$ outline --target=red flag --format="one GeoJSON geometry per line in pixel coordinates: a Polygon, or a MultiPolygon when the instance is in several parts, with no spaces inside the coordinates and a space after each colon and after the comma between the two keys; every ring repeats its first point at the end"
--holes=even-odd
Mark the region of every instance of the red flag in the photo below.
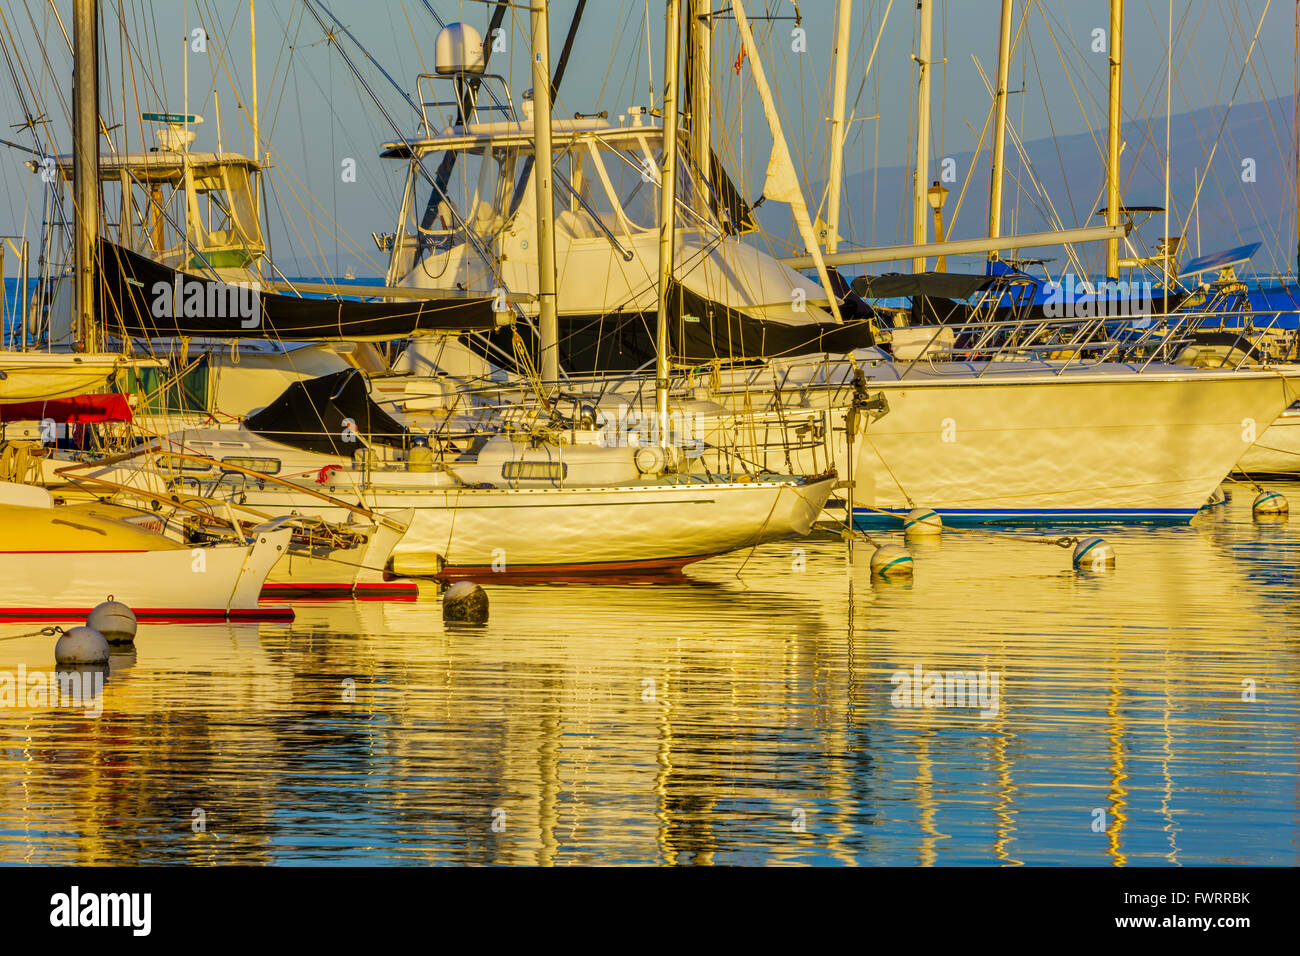
{"type": "Polygon", "coordinates": [[[736,75],[739,75],[741,71],[743,62],[747,55],[747,51],[743,44],[742,45],[733,65],[733,70],[736,75]]]}

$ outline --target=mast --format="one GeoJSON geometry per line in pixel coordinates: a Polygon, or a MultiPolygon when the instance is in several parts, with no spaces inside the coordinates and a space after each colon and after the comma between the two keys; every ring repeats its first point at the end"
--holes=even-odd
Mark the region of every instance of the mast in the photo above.
{"type": "Polygon", "coordinates": [[[689,104],[688,148],[692,159],[705,182],[709,182],[712,172],[711,127],[712,73],[711,58],[714,15],[707,0],[686,0],[687,40],[687,81],[689,104]]]}
{"type": "MultiPolygon", "coordinates": [[[[1123,41],[1123,0],[1110,0],[1109,66],[1108,139],[1106,178],[1107,199],[1106,210],[1106,225],[1117,226],[1120,220],[1120,195],[1119,171],[1121,140],[1121,108],[1123,41]]],[[[1113,239],[1106,242],[1106,276],[1111,279],[1118,279],[1119,240],[1113,239]]]]}
{"type": "Polygon", "coordinates": [[[839,0],[836,18],[836,36],[834,52],[833,101],[830,136],[827,196],[827,229],[826,252],[833,255],[838,249],[840,212],[840,203],[843,169],[843,155],[846,132],[844,121],[849,53],[852,0],[839,0]]]}
{"type": "MultiPolygon", "coordinates": [[[[917,109],[917,126],[916,149],[913,188],[913,245],[924,245],[927,239],[930,102],[930,79],[932,0],[917,0],[917,14],[920,20],[919,29],[917,109]]],[[[926,258],[913,258],[913,272],[924,272],[926,268],[926,258]]]]}
{"type": "Polygon", "coordinates": [[[669,385],[668,348],[669,298],[674,262],[679,100],[678,76],[681,28],[681,0],[667,0],[662,112],[663,118],[663,155],[661,177],[658,252],[658,309],[656,329],[656,367],[655,390],[660,445],[666,448],[668,441],[668,389],[669,385]]]}
{"type": "Polygon", "coordinates": [[[1173,251],[1169,246],[1169,204],[1170,200],[1169,187],[1170,145],[1170,125],[1173,120],[1174,74],[1174,0],[1169,0],[1169,37],[1166,41],[1165,48],[1170,61],[1165,63],[1165,245],[1160,263],[1164,265],[1165,279],[1165,312],[1169,311],[1170,266],[1174,263],[1169,259],[1173,251]]]}
{"type": "Polygon", "coordinates": [[[255,0],[249,0],[249,21],[251,70],[250,74],[251,86],[251,118],[253,146],[252,155],[254,163],[259,162],[260,152],[258,112],[257,57],[256,48],[256,33],[255,0]]]}
{"type": "Polygon", "coordinates": [[[551,96],[551,79],[549,61],[549,25],[548,0],[533,0],[531,12],[532,85],[534,110],[535,176],[538,233],[540,372],[543,383],[557,384],[559,380],[559,340],[556,294],[551,96]]]}
{"type": "Polygon", "coordinates": [[[78,347],[86,352],[97,351],[98,345],[95,318],[96,286],[96,255],[99,230],[98,79],[97,34],[98,22],[98,0],[74,0],[73,17],[75,52],[73,67],[74,98],[73,109],[73,136],[74,168],[73,172],[75,267],[74,323],[78,347]]]}
{"type": "MultiPolygon", "coordinates": [[[[995,121],[989,206],[988,236],[992,239],[1000,238],[1003,189],[1005,169],[1005,142],[1009,71],[1011,51],[1011,36],[1013,0],[1002,0],[998,58],[997,85],[995,93],[995,121]]],[[[999,260],[999,253],[995,250],[990,252],[989,260],[999,260]]]]}

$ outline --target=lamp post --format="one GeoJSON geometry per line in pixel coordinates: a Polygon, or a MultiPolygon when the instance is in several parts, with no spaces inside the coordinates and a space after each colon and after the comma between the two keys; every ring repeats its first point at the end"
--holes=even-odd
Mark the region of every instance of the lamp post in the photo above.
{"type": "MultiPolygon", "coordinates": [[[[927,191],[927,199],[933,214],[935,243],[944,243],[943,220],[942,211],[949,191],[938,182],[934,181],[927,191]]],[[[941,256],[937,258],[936,271],[941,272],[946,272],[946,256],[941,256]]]]}

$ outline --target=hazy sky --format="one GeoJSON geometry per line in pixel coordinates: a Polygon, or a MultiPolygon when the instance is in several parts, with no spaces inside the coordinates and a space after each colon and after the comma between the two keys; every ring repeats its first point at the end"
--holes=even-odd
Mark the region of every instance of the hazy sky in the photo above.
{"type": "MultiPolygon", "coordinates": [[[[360,256],[377,258],[369,233],[392,231],[399,199],[400,166],[378,158],[378,143],[395,135],[299,0],[257,0],[261,135],[273,154],[269,178],[273,253],[286,265],[310,258],[316,270],[374,271],[360,256]],[[342,163],[357,162],[357,182],[342,182],[342,163]]],[[[205,116],[196,148],[215,148],[219,127],[224,147],[251,152],[247,114],[250,91],[247,0],[102,0],[104,110],[129,148],[141,147],[141,110],[188,108],[205,116]],[[208,29],[207,52],[193,52],[187,39],[200,26],[208,29]],[[123,68],[124,34],[132,54],[123,68]]],[[[1026,141],[1093,130],[1104,146],[1108,4],[1102,0],[1016,0],[1018,45],[1011,73],[1011,121],[1026,141]]],[[[1291,94],[1295,7],[1275,0],[1175,1],[1173,112],[1229,102],[1262,15],[1258,44],[1236,94],[1240,104],[1291,94]]],[[[909,163],[913,147],[915,1],[854,0],[849,105],[855,110],[845,175],[909,163]]],[[[615,115],[658,94],[662,84],[663,0],[590,0],[557,105],[560,114],[606,110],[615,115]]],[[[781,105],[787,134],[809,183],[822,183],[835,0],[752,0],[747,6],[781,105]],[[793,50],[796,9],[807,51],[793,50]]],[[[933,179],[944,156],[973,152],[992,103],[974,60],[992,77],[997,51],[998,0],[941,0],[934,4],[933,179]]],[[[487,3],[413,0],[325,0],[328,7],[414,100],[416,74],[431,70],[437,15],[485,27],[491,11],[487,3]]],[[[47,0],[0,0],[13,67],[35,85],[37,107],[50,121],[45,134],[66,152],[70,56],[47,0]]],[[[750,198],[760,192],[769,146],[748,63],[733,71],[738,44],[734,20],[720,20],[715,45],[716,143],[750,198]]],[[[1168,2],[1128,0],[1125,32],[1125,115],[1150,129],[1146,142],[1127,142],[1125,160],[1163,145],[1168,2]]],[[[40,184],[20,163],[28,156],[0,146],[0,233],[34,232],[32,216],[39,216],[40,184]]],[[[517,8],[507,15],[507,49],[493,58],[492,70],[506,75],[516,99],[528,85],[528,16],[517,8]]],[[[339,41],[405,135],[415,132],[416,113],[348,38],[339,41]]],[[[0,108],[8,127],[24,120],[6,64],[0,59],[0,108]]],[[[577,0],[551,2],[552,54],[557,58],[577,0]]],[[[1290,171],[1290,113],[1269,120],[1289,124],[1273,132],[1279,155],[1262,159],[1290,171]]],[[[906,241],[909,224],[891,222],[876,231],[877,241],[906,241]]],[[[8,128],[0,136],[28,145],[29,132],[8,128]]],[[[968,216],[961,235],[978,234],[982,217],[968,216]]],[[[1173,157],[1174,163],[1204,166],[1203,155],[1173,157]]],[[[71,0],[54,0],[69,27],[71,0]]],[[[1214,161],[1232,168],[1239,160],[1225,150],[1214,161]]]]}

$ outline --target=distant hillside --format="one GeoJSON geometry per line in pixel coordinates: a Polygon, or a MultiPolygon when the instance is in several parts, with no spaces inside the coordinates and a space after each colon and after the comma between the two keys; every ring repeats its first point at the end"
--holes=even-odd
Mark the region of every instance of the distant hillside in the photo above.
{"type": "MultiPolygon", "coordinates": [[[[1210,174],[1206,177],[1199,204],[1200,248],[1205,253],[1253,241],[1264,243],[1253,263],[1257,272],[1296,272],[1296,226],[1292,148],[1292,102],[1290,97],[1234,106],[1219,138],[1223,106],[1173,116],[1171,123],[1171,232],[1176,235],[1192,207],[1196,170],[1204,171],[1212,146],[1219,139],[1210,174]],[[1254,182],[1243,181],[1243,160],[1253,160],[1254,182]]],[[[1096,130],[1096,142],[1088,132],[1053,138],[1028,138],[1024,144],[1035,177],[1066,227],[1102,224],[1103,220],[1093,214],[1104,205],[1105,127],[1096,130]]],[[[875,234],[872,229],[873,174],[869,172],[847,176],[843,189],[845,225],[841,230],[850,246],[910,243],[910,171],[900,165],[875,170],[875,234]]],[[[1164,116],[1152,115],[1149,131],[1144,120],[1125,123],[1121,163],[1124,204],[1164,206],[1164,116]]],[[[1029,233],[1053,228],[1008,135],[1003,232],[1029,233]]],[[[986,234],[990,156],[987,142],[949,238],[971,238],[986,234]]],[[[764,227],[778,235],[792,234],[787,207],[774,203],[761,207],[764,227]]],[[[943,184],[950,190],[945,219],[950,219],[974,153],[950,153],[956,162],[957,182],[943,184]]],[[[1143,252],[1160,238],[1164,219],[1159,213],[1135,233],[1134,247],[1143,252]]],[[[1058,259],[1054,271],[1064,264],[1063,249],[1050,247],[1023,255],[1058,259]]],[[[1091,270],[1104,261],[1101,249],[1077,249],[1091,270]]],[[[1188,227],[1183,260],[1196,254],[1196,219],[1188,227]]],[[[978,266],[976,259],[950,261],[949,269],[978,266]]],[[[881,264],[870,272],[898,271],[900,264],[881,264]]],[[[825,185],[818,183],[811,192],[814,207],[825,185]]],[[[938,170],[943,157],[934,157],[933,168],[938,170]]]]}

